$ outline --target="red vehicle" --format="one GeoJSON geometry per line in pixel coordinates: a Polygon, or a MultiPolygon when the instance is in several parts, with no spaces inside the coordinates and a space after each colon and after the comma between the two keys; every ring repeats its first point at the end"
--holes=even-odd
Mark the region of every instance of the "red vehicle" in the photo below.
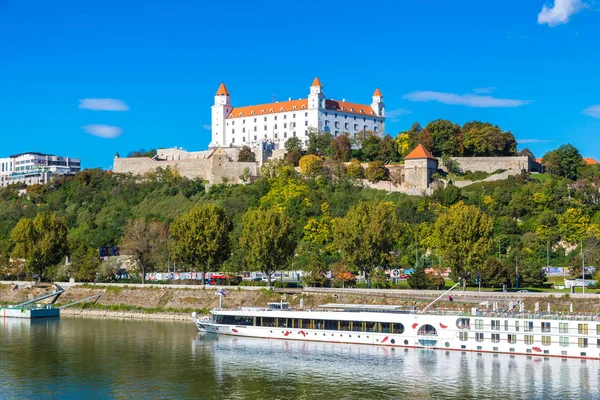
{"type": "Polygon", "coordinates": [[[205,279],[205,284],[210,285],[223,285],[227,284],[230,279],[229,275],[215,274],[210,276],[210,277],[205,279]]]}

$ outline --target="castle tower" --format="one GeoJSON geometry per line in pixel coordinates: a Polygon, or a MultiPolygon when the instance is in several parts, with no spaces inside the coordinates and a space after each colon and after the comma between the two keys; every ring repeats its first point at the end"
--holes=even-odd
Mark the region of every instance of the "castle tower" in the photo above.
{"type": "Polygon", "coordinates": [[[212,137],[208,148],[213,148],[228,145],[226,142],[226,126],[225,121],[233,109],[230,99],[230,95],[224,83],[221,83],[215,95],[214,104],[212,107],[212,137]]]}
{"type": "Polygon", "coordinates": [[[383,102],[383,97],[379,88],[376,88],[376,89],[372,97],[372,102],[371,106],[374,111],[378,117],[379,116],[384,117],[385,115],[385,106],[383,102]]]}
{"type": "Polygon", "coordinates": [[[437,159],[422,145],[420,144],[405,157],[404,169],[405,179],[404,185],[408,188],[423,189],[429,188],[432,180],[432,175],[437,171],[437,159]]]}
{"type": "Polygon", "coordinates": [[[316,77],[310,87],[310,93],[308,97],[308,109],[317,109],[325,107],[325,96],[323,92],[323,87],[320,82],[318,77],[316,77]]]}

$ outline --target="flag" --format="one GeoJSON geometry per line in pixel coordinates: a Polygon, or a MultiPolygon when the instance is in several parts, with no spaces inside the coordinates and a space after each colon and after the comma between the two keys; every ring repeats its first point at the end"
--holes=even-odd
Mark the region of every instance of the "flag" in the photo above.
{"type": "Polygon", "coordinates": [[[272,101],[275,102],[276,102],[276,98],[274,94],[272,96],[272,101]]]}
{"type": "Polygon", "coordinates": [[[217,295],[222,296],[228,296],[229,294],[229,292],[225,290],[221,290],[223,289],[217,291],[217,295]]]}

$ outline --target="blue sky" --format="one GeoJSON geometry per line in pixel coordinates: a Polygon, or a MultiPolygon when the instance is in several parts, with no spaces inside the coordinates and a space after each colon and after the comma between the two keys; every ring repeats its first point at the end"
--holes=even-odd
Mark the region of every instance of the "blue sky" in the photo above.
{"type": "Polygon", "coordinates": [[[82,158],[83,166],[111,168],[113,155],[138,149],[176,146],[191,150],[205,149],[209,141],[210,107],[221,80],[225,82],[237,106],[270,102],[273,94],[279,99],[306,97],[313,78],[318,74],[327,97],[369,104],[375,87],[381,87],[388,115],[386,131],[394,136],[417,120],[423,125],[437,117],[461,123],[472,120],[489,121],[511,131],[520,141],[519,148],[528,147],[538,156],[566,142],[576,145],[585,157],[600,157],[600,0],[508,0],[498,1],[398,0],[330,2],[307,0],[301,2],[241,1],[216,2],[169,0],[158,1],[0,0],[0,157],[23,151],[40,151],[82,158]]]}

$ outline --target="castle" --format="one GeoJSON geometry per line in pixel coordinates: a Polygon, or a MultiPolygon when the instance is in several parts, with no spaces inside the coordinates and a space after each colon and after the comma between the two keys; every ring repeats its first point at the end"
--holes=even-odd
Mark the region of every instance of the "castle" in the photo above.
{"type": "Polygon", "coordinates": [[[231,103],[231,96],[223,82],[217,90],[212,108],[212,135],[209,148],[226,147],[261,147],[261,143],[272,143],[272,149],[283,149],[286,141],[292,137],[299,137],[304,145],[308,144],[309,129],[313,128],[319,132],[330,132],[334,137],[347,132],[352,137],[362,131],[371,131],[381,134],[385,133],[385,107],[382,94],[378,87],[374,92],[371,105],[367,105],[348,102],[344,99],[340,101],[326,98],[320,80],[316,77],[310,87],[310,91],[307,98],[298,99],[259,105],[235,107],[231,103]]]}

